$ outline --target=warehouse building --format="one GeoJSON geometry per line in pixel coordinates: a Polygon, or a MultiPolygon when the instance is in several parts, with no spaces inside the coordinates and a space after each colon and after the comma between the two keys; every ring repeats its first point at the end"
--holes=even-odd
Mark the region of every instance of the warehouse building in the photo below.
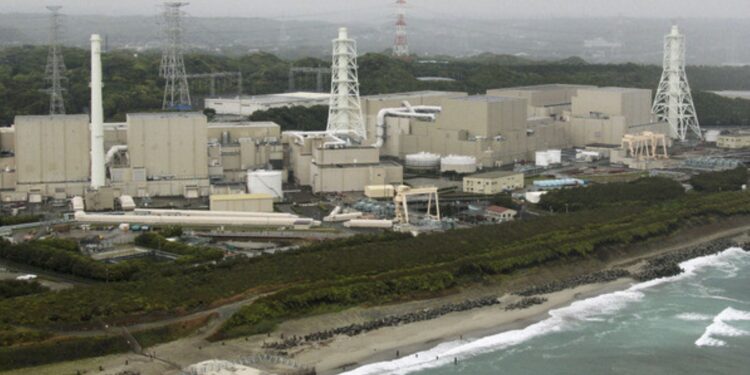
{"type": "Polygon", "coordinates": [[[524,188],[524,177],[523,173],[504,171],[493,171],[464,177],[463,182],[463,191],[467,193],[489,195],[493,195],[501,193],[505,191],[510,191],[524,188]]]}
{"type": "Polygon", "coordinates": [[[717,147],[731,149],[740,149],[750,147],[750,134],[744,133],[735,133],[729,134],[719,135],[716,143],[717,147]]]}

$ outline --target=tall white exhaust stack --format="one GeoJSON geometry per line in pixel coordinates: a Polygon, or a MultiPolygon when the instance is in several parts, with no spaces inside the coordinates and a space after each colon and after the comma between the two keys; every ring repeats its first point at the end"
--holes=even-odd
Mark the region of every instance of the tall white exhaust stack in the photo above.
{"type": "Polygon", "coordinates": [[[91,36],[91,122],[90,126],[91,142],[91,188],[97,190],[105,185],[105,159],[103,133],[102,73],[101,52],[101,38],[97,33],[91,36]]]}

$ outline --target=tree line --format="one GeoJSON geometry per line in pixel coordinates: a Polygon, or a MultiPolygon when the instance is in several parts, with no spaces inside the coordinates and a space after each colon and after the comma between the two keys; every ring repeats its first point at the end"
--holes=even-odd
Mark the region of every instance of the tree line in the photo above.
{"type": "MultiPolygon", "coordinates": [[[[443,90],[467,92],[471,94],[484,93],[487,89],[553,83],[587,84],[602,86],[623,86],[656,89],[662,68],[654,65],[620,64],[597,65],[584,63],[578,59],[570,59],[557,62],[521,62],[516,59],[454,59],[441,62],[402,61],[383,54],[370,53],[359,58],[361,91],[362,95],[421,90],[443,90]],[[455,82],[424,82],[416,79],[423,76],[435,76],[453,78],[455,82]]],[[[106,118],[113,121],[124,121],[126,113],[160,110],[163,91],[163,80],[158,76],[160,56],[157,52],[136,53],[128,50],[119,50],[104,54],[104,105],[106,118]]],[[[44,114],[48,112],[48,98],[38,90],[45,88],[44,71],[47,50],[43,47],[24,46],[0,49],[0,125],[12,125],[15,115],[44,114]]],[[[242,92],[252,95],[286,92],[288,83],[288,71],[291,66],[326,66],[328,62],[311,58],[294,61],[283,60],[269,53],[257,53],[240,56],[222,56],[202,53],[190,53],[185,56],[187,72],[200,73],[220,71],[240,71],[244,75],[242,92]]],[[[699,115],[703,125],[750,125],[750,106],[746,100],[724,98],[708,92],[714,90],[750,90],[750,67],[716,67],[694,66],[688,68],[699,115]]],[[[64,52],[67,67],[66,104],[68,113],[87,113],[89,104],[89,71],[87,50],[65,47],[64,52]]],[[[195,98],[209,94],[206,87],[192,87],[195,98]]],[[[309,111],[314,120],[321,114],[318,109],[309,111]]],[[[231,95],[237,95],[234,87],[231,95]]],[[[307,117],[296,113],[296,117],[307,117]]]]}

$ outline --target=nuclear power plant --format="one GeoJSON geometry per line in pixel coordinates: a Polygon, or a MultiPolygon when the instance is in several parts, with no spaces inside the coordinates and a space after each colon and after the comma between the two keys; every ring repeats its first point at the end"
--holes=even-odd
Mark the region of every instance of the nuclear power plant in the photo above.
{"type": "MultiPolygon", "coordinates": [[[[208,200],[212,211],[252,213],[233,224],[317,226],[321,222],[292,215],[277,217],[272,215],[274,204],[295,199],[284,192],[306,189],[318,197],[340,194],[390,200],[370,222],[360,219],[363,211],[338,211],[330,217],[348,217],[360,220],[347,227],[386,227],[381,220],[397,220],[398,212],[387,204],[402,204],[410,192],[434,189],[435,195],[452,189],[472,194],[488,195],[525,189],[523,175],[545,170],[569,162],[594,162],[605,158],[635,170],[665,168],[675,164],[666,149],[675,141],[685,141],[691,131],[696,138],[702,138],[685,73],[684,38],[675,25],[665,41],[664,73],[654,102],[649,89],[560,84],[491,89],[478,96],[462,92],[428,91],[393,93],[360,97],[356,42],[343,27],[332,42],[331,90],[328,96],[329,114],[325,132],[284,131],[273,122],[209,122],[204,114],[192,112],[130,113],[122,124],[103,122],[101,37],[91,36],[91,115],[18,116],[13,127],[0,132],[1,147],[14,156],[2,158],[1,201],[6,202],[66,201],[75,197],[89,211],[109,211],[160,197],[177,201],[208,200]]],[[[83,212],[78,204],[76,219],[83,222],[200,223],[211,225],[233,225],[232,220],[215,220],[216,215],[187,211],[170,216],[147,210],[116,217],[83,212]]],[[[171,106],[184,104],[180,74],[183,70],[180,47],[166,48],[164,62],[171,72],[165,96],[171,106]]],[[[406,53],[403,2],[399,1],[399,35],[395,52],[406,53]]],[[[174,3],[171,11],[178,12],[183,3],[174,3]]],[[[434,221],[439,215],[426,215],[434,221]]]]}

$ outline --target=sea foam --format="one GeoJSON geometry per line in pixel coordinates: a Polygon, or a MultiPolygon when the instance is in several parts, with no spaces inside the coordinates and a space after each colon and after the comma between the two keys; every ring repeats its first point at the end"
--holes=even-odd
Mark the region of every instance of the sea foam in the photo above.
{"type": "Polygon", "coordinates": [[[750,312],[735,309],[728,307],[713,318],[713,322],[705,330],[702,336],[696,340],[695,345],[701,347],[711,346],[716,347],[725,346],[727,342],[719,338],[743,336],[750,335],[750,332],[736,328],[727,323],[733,321],[750,321],[750,312]]]}
{"type": "MultiPolygon", "coordinates": [[[[640,301],[644,296],[643,291],[658,285],[692,277],[702,268],[725,266],[738,258],[749,254],[739,248],[730,248],[720,253],[686,261],[680,264],[684,272],[679,275],[652,280],[632,285],[629,289],[601,295],[583,300],[574,302],[569,306],[549,311],[550,317],[522,329],[509,331],[468,342],[455,341],[442,344],[423,352],[391,361],[369,364],[345,373],[345,375],[368,375],[381,374],[402,375],[426,369],[444,366],[453,362],[454,358],[463,359],[492,351],[501,350],[515,346],[539,336],[572,329],[581,322],[594,321],[598,316],[613,315],[631,303],[640,301]]],[[[746,312],[733,310],[723,312],[725,317],[744,317],[746,312]]],[[[703,342],[710,344],[717,344],[722,341],[710,336],[719,334],[714,332],[706,336],[703,342]]],[[[720,325],[715,328],[716,332],[737,332],[720,325]]]]}

